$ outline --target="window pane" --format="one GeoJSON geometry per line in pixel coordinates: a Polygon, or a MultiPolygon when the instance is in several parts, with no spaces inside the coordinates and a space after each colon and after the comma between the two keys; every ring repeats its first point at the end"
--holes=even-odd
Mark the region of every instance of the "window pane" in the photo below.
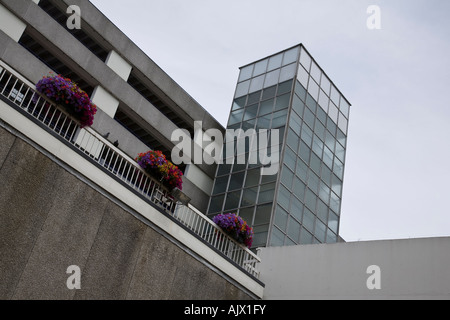
{"type": "Polygon", "coordinates": [[[241,122],[243,117],[244,111],[244,109],[240,109],[240,110],[235,111],[231,113],[228,125],[230,126],[231,125],[241,122]]]}
{"type": "Polygon", "coordinates": [[[313,213],[309,210],[306,207],[304,210],[303,219],[302,224],[303,222],[303,226],[311,232],[315,231],[314,230],[314,225],[315,217],[313,213]]]}
{"type": "Polygon", "coordinates": [[[315,120],[314,114],[307,108],[305,108],[304,115],[304,120],[308,125],[311,129],[314,128],[314,124],[315,120]]]}
{"type": "Polygon", "coordinates": [[[238,208],[241,194],[241,191],[236,191],[238,192],[228,193],[227,196],[224,209],[225,210],[230,210],[238,208]]]}
{"type": "Polygon", "coordinates": [[[350,108],[350,106],[348,102],[343,98],[341,98],[340,107],[341,112],[342,112],[347,119],[349,118],[350,108]]]}
{"type": "Polygon", "coordinates": [[[273,202],[274,200],[275,185],[274,183],[270,183],[272,184],[262,185],[260,188],[258,200],[259,205],[260,204],[268,202],[273,202]]]}
{"type": "Polygon", "coordinates": [[[308,207],[313,213],[316,209],[316,202],[317,198],[315,194],[309,189],[307,187],[305,197],[305,203],[308,207]]]}
{"type": "Polygon", "coordinates": [[[292,197],[291,202],[291,215],[297,219],[297,220],[301,221],[302,216],[304,207],[301,201],[295,197],[292,197]]]}
{"type": "Polygon", "coordinates": [[[319,183],[320,180],[318,176],[312,172],[310,172],[308,176],[308,179],[307,184],[310,189],[315,193],[318,193],[319,183]]]}
{"type": "Polygon", "coordinates": [[[294,175],[292,171],[290,170],[285,166],[283,166],[283,169],[281,179],[282,182],[287,188],[292,190],[292,186],[293,180],[294,175]]]}
{"type": "Polygon", "coordinates": [[[214,213],[222,211],[223,202],[225,197],[225,195],[219,195],[221,196],[216,196],[211,198],[209,213],[214,213]]]}
{"type": "Polygon", "coordinates": [[[277,228],[273,228],[271,239],[271,246],[277,247],[278,246],[283,246],[284,244],[285,235],[279,230],[277,228]]]}
{"type": "Polygon", "coordinates": [[[331,102],[329,106],[329,110],[328,114],[333,121],[333,122],[337,124],[338,122],[338,118],[339,112],[337,107],[332,103],[331,102]]]}
{"type": "Polygon", "coordinates": [[[301,125],[302,121],[300,117],[295,113],[291,113],[289,124],[290,128],[296,133],[299,134],[301,131],[301,125]]]}
{"type": "Polygon", "coordinates": [[[295,196],[302,201],[303,201],[305,194],[306,186],[304,182],[302,181],[297,177],[294,178],[293,191],[295,196]]]}
{"type": "Polygon", "coordinates": [[[253,77],[255,77],[262,74],[266,72],[268,63],[268,59],[261,61],[255,64],[254,73],[253,72],[253,77]]]}
{"type": "Polygon", "coordinates": [[[297,153],[300,139],[298,135],[291,129],[288,130],[287,141],[287,145],[295,152],[293,153],[297,153]]]}
{"type": "Polygon", "coordinates": [[[309,80],[311,81],[309,81],[308,91],[310,95],[311,95],[313,99],[317,101],[318,100],[319,92],[319,88],[318,84],[314,81],[309,80]]]}
{"type": "MultiPolygon", "coordinates": [[[[286,81],[279,84],[277,95],[280,95],[291,92],[292,91],[292,87],[293,81],[291,80],[287,81],[286,81]]],[[[281,83],[281,80],[280,81],[281,83]]]]}
{"type": "Polygon", "coordinates": [[[243,121],[244,119],[244,121],[252,119],[256,117],[258,113],[258,109],[259,105],[257,104],[250,106],[245,108],[245,113],[243,121]]]}
{"type": "Polygon", "coordinates": [[[228,190],[230,191],[238,189],[241,189],[243,185],[245,172],[241,172],[232,175],[230,181],[229,189],[228,190]]]}
{"type": "Polygon", "coordinates": [[[311,70],[310,73],[314,80],[318,83],[320,83],[321,77],[321,71],[320,69],[314,61],[313,61],[311,66],[311,70]]]}
{"type": "Polygon", "coordinates": [[[272,112],[274,108],[274,104],[275,100],[273,99],[269,99],[271,100],[268,100],[261,102],[259,113],[260,117],[262,115],[265,115],[272,112]]]}
{"type": "Polygon", "coordinates": [[[239,80],[239,82],[250,79],[252,76],[253,69],[254,65],[252,65],[242,68],[240,74],[238,82],[239,80]]]}
{"type": "Polygon", "coordinates": [[[295,219],[291,218],[289,220],[288,232],[288,236],[293,240],[296,242],[299,242],[300,232],[301,228],[300,223],[298,223],[295,219]]]}
{"type": "Polygon", "coordinates": [[[327,95],[328,97],[330,94],[330,89],[331,83],[330,81],[324,73],[322,76],[321,83],[321,87],[327,95]]]}
{"type": "Polygon", "coordinates": [[[331,194],[330,201],[330,207],[335,213],[339,213],[340,211],[340,205],[341,201],[337,195],[332,192],[331,194]]]}
{"type": "Polygon", "coordinates": [[[213,193],[214,195],[226,192],[228,181],[229,176],[224,176],[226,177],[217,178],[215,182],[213,193]]]}
{"type": "Polygon", "coordinates": [[[262,75],[258,77],[252,79],[251,82],[249,93],[251,93],[263,89],[264,82],[265,76],[266,75],[262,75]]]}
{"type": "Polygon", "coordinates": [[[339,106],[340,104],[340,95],[337,89],[332,84],[331,88],[331,92],[330,97],[333,102],[336,106],[339,106]]]}
{"type": "Polygon", "coordinates": [[[273,118],[271,126],[271,128],[278,128],[286,125],[287,119],[287,111],[288,111],[287,109],[275,113],[273,114],[273,118]]]}
{"type": "Polygon", "coordinates": [[[289,210],[290,201],[290,197],[291,195],[290,191],[283,186],[280,186],[279,190],[278,199],[278,204],[279,204],[284,208],[287,210],[289,210]]]}
{"type": "Polygon", "coordinates": [[[254,225],[268,224],[270,221],[270,219],[272,211],[272,203],[264,205],[262,205],[257,207],[256,209],[254,225]]]}
{"type": "Polygon", "coordinates": [[[294,78],[296,70],[296,66],[298,66],[294,63],[293,63],[282,68],[281,71],[279,82],[280,80],[280,82],[292,79],[294,78]]]}
{"type": "Polygon", "coordinates": [[[304,88],[306,88],[308,87],[309,75],[307,71],[306,71],[301,65],[298,70],[298,79],[301,84],[304,88]]]}
{"type": "Polygon", "coordinates": [[[245,105],[247,97],[245,96],[234,100],[233,107],[232,106],[232,111],[234,111],[243,108],[245,105]]]}
{"type": "Polygon", "coordinates": [[[330,212],[329,215],[328,223],[328,227],[335,233],[337,234],[338,230],[338,216],[332,212],[330,212]]]}
{"type": "Polygon", "coordinates": [[[289,93],[290,94],[286,94],[279,96],[276,98],[275,111],[281,110],[285,108],[289,107],[290,98],[291,94],[289,93]]]}
{"type": "Polygon", "coordinates": [[[326,229],[327,229],[325,225],[321,221],[317,220],[316,222],[315,235],[318,240],[323,243],[325,242],[326,236],[326,229]]]}
{"type": "Polygon", "coordinates": [[[299,159],[297,162],[296,170],[296,174],[304,181],[308,181],[306,180],[307,178],[308,166],[301,160],[299,159]]]}
{"type": "Polygon", "coordinates": [[[283,53],[279,54],[270,58],[269,60],[268,69],[270,71],[281,67],[283,58],[283,53]]]}
{"type": "Polygon", "coordinates": [[[295,112],[301,117],[303,117],[304,105],[304,103],[296,96],[298,95],[294,95],[293,101],[293,105],[292,107],[295,112]]]}
{"type": "Polygon", "coordinates": [[[252,188],[244,189],[244,191],[242,197],[241,207],[246,206],[252,206],[256,204],[256,200],[258,192],[258,187],[254,187],[252,188]]]}
{"type": "Polygon", "coordinates": [[[279,206],[278,205],[275,215],[275,225],[281,229],[282,231],[286,231],[288,218],[288,213],[284,209],[279,206]]]}
{"type": "Polygon", "coordinates": [[[327,222],[328,216],[328,207],[323,201],[319,200],[318,202],[317,209],[317,214],[318,218],[322,220],[323,222],[327,222]]]}
{"type": "Polygon", "coordinates": [[[278,69],[268,73],[265,80],[264,87],[269,87],[277,84],[279,80],[280,73],[280,69],[278,69]]]}
{"type": "Polygon", "coordinates": [[[296,47],[292,49],[286,52],[285,52],[284,56],[283,65],[286,65],[295,62],[299,61],[298,60],[299,47],[296,47]]]}
{"type": "Polygon", "coordinates": [[[301,138],[308,146],[311,146],[312,145],[313,135],[313,131],[307,126],[303,125],[302,129],[302,133],[301,138]]]}
{"type": "Polygon", "coordinates": [[[309,233],[306,229],[302,228],[301,233],[300,240],[300,244],[305,245],[314,243],[313,242],[313,237],[311,233],[309,233]]]}
{"type": "Polygon", "coordinates": [[[308,53],[303,49],[302,49],[300,58],[300,62],[309,73],[310,67],[312,60],[308,53]]]}
{"type": "Polygon", "coordinates": [[[284,162],[291,170],[295,170],[297,157],[296,153],[289,148],[286,148],[284,162]]]}
{"type": "Polygon", "coordinates": [[[248,170],[245,184],[245,187],[248,187],[258,185],[260,180],[261,174],[261,173],[260,169],[256,169],[252,170],[248,170]]]}
{"type": "Polygon", "coordinates": [[[262,101],[267,99],[272,98],[276,95],[277,86],[272,86],[274,87],[266,88],[263,91],[262,101]]]}
{"type": "Polygon", "coordinates": [[[300,150],[299,154],[301,159],[307,164],[311,163],[310,162],[310,159],[311,151],[309,147],[302,141],[300,146],[300,150]]]}
{"type": "Polygon", "coordinates": [[[248,94],[249,89],[250,85],[250,80],[249,80],[242,82],[237,85],[237,87],[235,97],[240,97],[248,94]]]}

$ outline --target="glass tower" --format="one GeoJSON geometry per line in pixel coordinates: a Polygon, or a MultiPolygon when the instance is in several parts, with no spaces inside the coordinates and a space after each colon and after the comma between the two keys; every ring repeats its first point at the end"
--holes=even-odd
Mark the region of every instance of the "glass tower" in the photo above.
{"type": "Polygon", "coordinates": [[[236,136],[236,140],[245,139],[245,149],[235,147],[234,154],[228,154],[224,148],[223,157],[224,163],[218,166],[212,194],[208,209],[208,215],[212,217],[220,213],[237,213],[253,227],[255,234],[253,247],[290,245],[320,243],[336,243],[339,237],[339,227],[350,104],[317,64],[301,44],[241,68],[227,129],[235,131],[239,129],[243,132],[260,132],[265,129],[272,148],[269,148],[268,154],[279,152],[279,161],[276,165],[277,173],[272,175],[261,175],[262,161],[249,161],[249,154],[260,147],[261,139],[252,139],[251,135],[236,136]],[[244,154],[247,161],[243,163],[237,159],[244,154]],[[274,134],[275,130],[279,133],[278,137],[274,134]]]}

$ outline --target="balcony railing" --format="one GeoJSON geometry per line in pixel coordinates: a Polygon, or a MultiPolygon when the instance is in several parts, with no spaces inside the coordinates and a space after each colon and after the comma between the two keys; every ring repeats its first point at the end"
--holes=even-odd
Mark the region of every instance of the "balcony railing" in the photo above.
{"type": "Polygon", "coordinates": [[[16,107],[34,118],[40,126],[46,127],[51,133],[60,137],[84,154],[101,167],[105,169],[116,178],[141,195],[148,201],[162,210],[204,241],[219,251],[254,277],[259,278],[259,273],[257,268],[260,258],[247,248],[230,237],[212,221],[192,206],[177,202],[169,191],[138,165],[136,161],[128,156],[102,136],[90,127],[82,129],[78,121],[68,114],[65,110],[37,92],[35,86],[0,60],[0,95],[9,100],[16,107]]]}

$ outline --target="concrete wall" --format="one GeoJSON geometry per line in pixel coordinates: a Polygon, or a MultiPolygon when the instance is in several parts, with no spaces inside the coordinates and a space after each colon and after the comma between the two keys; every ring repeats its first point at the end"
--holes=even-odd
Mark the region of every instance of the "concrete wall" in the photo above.
{"type": "Polygon", "coordinates": [[[23,140],[0,127],[0,236],[0,299],[194,299],[251,299],[249,295],[182,245],[130,213],[65,169],[23,140]],[[66,283],[71,274],[66,273],[68,266],[76,265],[81,268],[81,290],[68,290],[66,283]]]}
{"type": "Polygon", "coordinates": [[[262,249],[260,255],[262,263],[259,267],[261,271],[261,279],[266,285],[264,293],[264,299],[274,300],[279,299],[450,299],[450,256],[449,252],[450,244],[450,238],[425,238],[422,239],[395,240],[313,245],[262,249]]]}

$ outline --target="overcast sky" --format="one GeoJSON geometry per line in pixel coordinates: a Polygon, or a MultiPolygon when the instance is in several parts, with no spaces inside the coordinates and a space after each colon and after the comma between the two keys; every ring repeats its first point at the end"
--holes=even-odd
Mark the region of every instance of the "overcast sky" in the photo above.
{"type": "Polygon", "coordinates": [[[297,44],[302,43],[345,96],[352,104],[346,165],[340,235],[347,241],[450,236],[449,194],[450,174],[450,62],[450,0],[372,0],[226,0],[90,0],[170,76],[223,125],[226,126],[239,71],[239,67],[297,44]],[[381,30],[367,29],[367,7],[378,4],[381,14],[381,30]]]}

